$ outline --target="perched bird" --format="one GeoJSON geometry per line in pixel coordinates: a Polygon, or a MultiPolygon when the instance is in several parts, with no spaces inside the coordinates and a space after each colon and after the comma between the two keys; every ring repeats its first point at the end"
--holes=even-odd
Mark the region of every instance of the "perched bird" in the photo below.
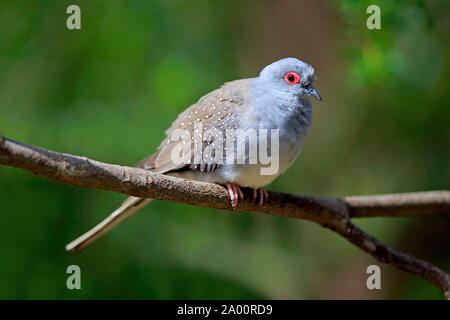
{"type": "MultiPolygon", "coordinates": [[[[261,206],[268,198],[268,194],[263,187],[269,184],[279,175],[286,171],[292,164],[301,150],[310,125],[312,113],[309,95],[322,100],[312,83],[317,79],[312,66],[295,58],[284,58],[263,68],[258,77],[227,82],[220,88],[205,95],[196,103],[181,113],[166,132],[166,136],[155,153],[142,161],[136,166],[157,173],[162,173],[188,179],[221,184],[227,186],[233,209],[238,205],[239,199],[244,199],[240,187],[248,187],[253,189],[253,197],[261,206]],[[262,174],[262,169],[268,165],[257,161],[251,161],[249,154],[252,142],[256,144],[260,152],[267,147],[271,155],[280,154],[274,172],[262,174]],[[202,151],[215,145],[216,149],[210,155],[199,159],[195,159],[195,152],[188,153],[190,147],[202,151]],[[268,130],[275,139],[271,144],[262,145],[260,138],[264,136],[261,130],[268,130]],[[248,129],[256,132],[256,140],[251,141],[248,129]],[[239,145],[246,144],[241,150],[249,151],[238,153],[239,145]],[[228,135],[224,131],[234,131],[235,135],[228,135]],[[174,155],[181,158],[175,160],[174,155]]],[[[95,227],[66,246],[66,250],[80,251],[115,226],[149,203],[153,199],[130,197],[108,217],[95,227]]]]}

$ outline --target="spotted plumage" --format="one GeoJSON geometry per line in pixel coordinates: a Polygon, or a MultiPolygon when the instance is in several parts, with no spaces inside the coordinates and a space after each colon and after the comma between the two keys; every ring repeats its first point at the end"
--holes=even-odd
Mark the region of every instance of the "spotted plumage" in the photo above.
{"type": "MultiPolygon", "coordinates": [[[[224,132],[228,129],[232,129],[237,130],[240,126],[240,117],[245,111],[246,104],[248,100],[247,91],[247,87],[249,79],[228,82],[219,89],[213,91],[202,97],[196,104],[192,105],[178,116],[169,129],[165,131],[166,137],[161,143],[156,153],[140,162],[137,166],[157,172],[166,172],[184,169],[196,170],[204,172],[212,172],[220,166],[215,163],[208,164],[204,161],[200,164],[194,164],[192,160],[190,164],[179,165],[173,162],[171,154],[174,147],[180,143],[191,145],[193,151],[195,143],[200,143],[202,152],[209,145],[214,144],[214,138],[216,134],[224,132]],[[186,130],[190,134],[177,140],[171,140],[171,136],[173,131],[179,129],[186,130]],[[196,124],[201,124],[202,132],[202,141],[197,141],[198,133],[194,131],[196,124]]],[[[226,135],[224,135],[224,143],[226,143],[226,135]]]]}
{"type": "MultiPolygon", "coordinates": [[[[222,184],[226,186],[230,194],[231,204],[234,209],[243,196],[240,186],[253,188],[254,199],[259,198],[260,205],[268,199],[268,194],[263,188],[290,167],[301,150],[311,122],[312,110],[308,97],[313,96],[320,100],[320,96],[311,83],[316,80],[312,66],[294,58],[287,58],[275,62],[265,67],[260,73],[258,77],[228,82],[218,89],[207,94],[179,115],[166,132],[166,137],[159,146],[156,153],[141,161],[137,166],[154,172],[177,176],[181,178],[222,184]],[[276,130],[269,135],[279,139],[271,140],[270,151],[280,155],[274,171],[267,174],[261,174],[268,165],[261,162],[251,163],[247,153],[240,154],[230,150],[230,146],[240,147],[247,142],[245,132],[251,129],[258,132],[258,151],[263,150],[259,138],[265,130],[276,130]],[[222,132],[225,159],[218,153],[207,154],[198,161],[179,146],[197,147],[203,152],[209,150],[217,151],[218,139],[217,132],[222,132]],[[173,160],[173,153],[186,157],[186,162],[177,162],[173,160]],[[225,130],[238,130],[239,134],[230,139],[226,134],[225,130]]],[[[67,250],[80,250],[151,201],[147,199],[131,197],[126,201],[104,221],[85,234],[66,246],[67,250]]]]}

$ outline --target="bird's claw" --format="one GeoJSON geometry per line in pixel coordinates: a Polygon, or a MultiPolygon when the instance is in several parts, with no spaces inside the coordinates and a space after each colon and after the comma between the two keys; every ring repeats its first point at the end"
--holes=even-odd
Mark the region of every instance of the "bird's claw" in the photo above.
{"type": "Polygon", "coordinates": [[[239,201],[239,197],[242,201],[244,198],[244,197],[240,187],[228,181],[226,185],[230,196],[232,208],[235,210],[239,201]]]}
{"type": "Polygon", "coordinates": [[[267,191],[264,188],[260,187],[262,188],[253,189],[253,201],[256,201],[258,197],[258,193],[259,195],[259,200],[258,204],[261,206],[269,199],[269,195],[267,191]]]}

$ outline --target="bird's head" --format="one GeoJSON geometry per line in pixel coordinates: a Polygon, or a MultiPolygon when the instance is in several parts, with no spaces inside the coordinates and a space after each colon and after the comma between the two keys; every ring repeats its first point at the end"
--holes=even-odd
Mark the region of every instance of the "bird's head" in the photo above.
{"type": "Polygon", "coordinates": [[[259,79],[269,88],[286,93],[291,94],[303,99],[311,95],[322,102],[322,98],[313,86],[313,82],[318,78],[314,74],[314,68],[310,65],[304,62],[294,58],[286,58],[277,61],[267,66],[260,72],[259,79]]]}

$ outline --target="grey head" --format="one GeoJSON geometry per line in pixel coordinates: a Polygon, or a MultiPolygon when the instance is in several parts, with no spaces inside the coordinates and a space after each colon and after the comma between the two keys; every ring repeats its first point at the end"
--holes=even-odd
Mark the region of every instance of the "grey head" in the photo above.
{"type": "Polygon", "coordinates": [[[321,102],[322,98],[313,86],[313,82],[318,78],[314,74],[314,68],[310,65],[302,61],[295,58],[284,58],[273,63],[265,67],[259,74],[258,80],[265,88],[269,88],[282,95],[286,95],[296,97],[301,100],[305,99],[309,96],[313,96],[321,102]]]}

